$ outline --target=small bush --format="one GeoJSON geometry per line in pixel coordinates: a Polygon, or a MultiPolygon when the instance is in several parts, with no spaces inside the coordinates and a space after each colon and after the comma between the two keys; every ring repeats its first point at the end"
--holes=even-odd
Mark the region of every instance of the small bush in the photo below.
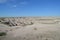
{"type": "Polygon", "coordinates": [[[37,30],[37,28],[34,28],[34,30],[37,30]]]}
{"type": "Polygon", "coordinates": [[[0,32],[0,36],[6,36],[6,32],[0,32]]]}

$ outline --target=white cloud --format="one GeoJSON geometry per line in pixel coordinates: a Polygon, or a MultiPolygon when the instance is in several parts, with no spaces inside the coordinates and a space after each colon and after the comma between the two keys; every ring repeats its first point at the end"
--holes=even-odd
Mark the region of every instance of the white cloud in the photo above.
{"type": "Polygon", "coordinates": [[[0,0],[0,3],[4,3],[8,1],[6,0],[0,0]]]}
{"type": "Polygon", "coordinates": [[[23,7],[29,3],[27,1],[23,1],[18,3],[17,2],[19,0],[16,1],[17,0],[0,0],[0,3],[6,3],[7,1],[7,4],[6,4],[8,7],[15,8],[19,6],[19,7],[23,7]],[[13,3],[12,3],[8,3],[12,1],[13,3]],[[14,2],[16,2],[15,4],[14,2]]]}

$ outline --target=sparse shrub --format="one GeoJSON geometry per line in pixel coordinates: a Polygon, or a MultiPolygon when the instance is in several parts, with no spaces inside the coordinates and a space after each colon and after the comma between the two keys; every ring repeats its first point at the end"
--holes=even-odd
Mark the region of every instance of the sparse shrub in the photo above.
{"type": "Polygon", "coordinates": [[[26,39],[25,36],[24,39],[26,39]]]}
{"type": "Polygon", "coordinates": [[[44,40],[49,40],[47,38],[44,40]]]}
{"type": "Polygon", "coordinates": [[[37,30],[37,28],[34,28],[34,30],[37,30]]]}
{"type": "Polygon", "coordinates": [[[34,23],[32,21],[30,25],[33,25],[34,23]]]}
{"type": "Polygon", "coordinates": [[[38,40],[39,37],[40,36],[36,36],[38,40]]]}
{"type": "Polygon", "coordinates": [[[5,18],[0,18],[3,22],[5,18]]]}
{"type": "Polygon", "coordinates": [[[5,22],[3,23],[9,25],[9,22],[5,22]]]}
{"type": "Polygon", "coordinates": [[[0,21],[1,23],[1,19],[0,21]]]}
{"type": "Polygon", "coordinates": [[[5,32],[0,32],[0,36],[6,36],[7,33],[5,32]]]}

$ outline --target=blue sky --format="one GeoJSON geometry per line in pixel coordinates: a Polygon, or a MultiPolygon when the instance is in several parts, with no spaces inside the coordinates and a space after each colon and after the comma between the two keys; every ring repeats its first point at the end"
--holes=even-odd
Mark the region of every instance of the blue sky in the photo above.
{"type": "Polygon", "coordinates": [[[0,17],[8,17],[11,16],[9,17],[14,16],[60,16],[60,0],[0,0],[0,17]]]}

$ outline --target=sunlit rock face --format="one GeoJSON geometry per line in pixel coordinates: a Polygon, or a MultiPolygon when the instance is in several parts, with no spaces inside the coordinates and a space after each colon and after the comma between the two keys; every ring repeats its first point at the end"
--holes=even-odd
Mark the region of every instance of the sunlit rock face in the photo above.
{"type": "Polygon", "coordinates": [[[0,36],[0,40],[60,40],[60,17],[12,17],[8,18],[0,18],[0,35],[3,35],[1,36],[0,36]]]}
{"type": "Polygon", "coordinates": [[[16,26],[27,25],[31,25],[35,23],[35,22],[39,23],[38,22],[42,24],[42,23],[45,24],[43,23],[48,24],[54,24],[59,22],[60,20],[60,19],[56,18],[48,17],[50,18],[46,17],[45,18],[39,17],[41,18],[37,17],[12,17],[10,18],[0,18],[0,23],[5,24],[11,26],[16,26]]]}
{"type": "Polygon", "coordinates": [[[21,26],[28,25],[32,25],[33,23],[31,19],[23,17],[24,18],[19,17],[21,18],[1,18],[0,20],[2,21],[0,21],[3,25],[4,24],[11,26],[21,26]]]}

